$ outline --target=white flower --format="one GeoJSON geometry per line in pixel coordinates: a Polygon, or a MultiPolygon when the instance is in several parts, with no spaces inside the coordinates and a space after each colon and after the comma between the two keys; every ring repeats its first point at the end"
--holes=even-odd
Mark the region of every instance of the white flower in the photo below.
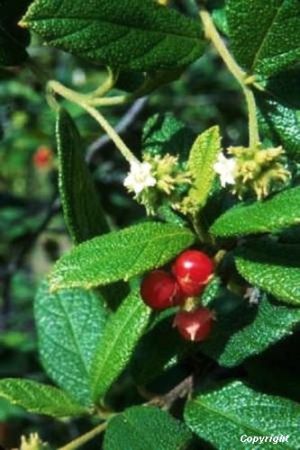
{"type": "Polygon", "coordinates": [[[246,292],[244,296],[245,299],[249,299],[249,304],[252,305],[257,305],[259,302],[261,294],[260,290],[256,287],[250,287],[246,289],[246,292]]]}
{"type": "Polygon", "coordinates": [[[226,158],[223,153],[220,153],[217,161],[214,166],[214,170],[220,177],[221,186],[225,188],[226,184],[233,185],[235,184],[235,180],[236,162],[235,158],[226,158]]]}
{"type": "Polygon", "coordinates": [[[124,181],[124,186],[129,190],[127,191],[133,192],[137,195],[141,193],[146,188],[155,186],[157,182],[151,173],[152,167],[148,162],[141,162],[135,161],[130,164],[130,170],[127,176],[124,181]]]}

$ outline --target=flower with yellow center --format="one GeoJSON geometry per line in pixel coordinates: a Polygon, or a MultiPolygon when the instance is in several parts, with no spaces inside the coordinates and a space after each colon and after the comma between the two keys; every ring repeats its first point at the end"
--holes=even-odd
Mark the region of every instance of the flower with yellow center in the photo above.
{"type": "Polygon", "coordinates": [[[147,162],[143,162],[135,161],[130,164],[130,170],[127,176],[124,181],[124,185],[128,190],[128,191],[133,193],[137,196],[143,192],[146,189],[150,187],[154,187],[157,183],[152,171],[152,166],[147,162]]]}

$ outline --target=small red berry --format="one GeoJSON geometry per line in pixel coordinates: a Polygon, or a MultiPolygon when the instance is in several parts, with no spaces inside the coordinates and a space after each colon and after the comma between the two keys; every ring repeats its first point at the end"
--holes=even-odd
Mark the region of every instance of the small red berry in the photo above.
{"type": "Polygon", "coordinates": [[[184,294],[188,296],[196,296],[201,293],[212,275],[214,270],[214,266],[213,262],[209,256],[202,252],[197,250],[187,250],[180,255],[175,261],[172,268],[172,271],[178,282],[184,294]]]}
{"type": "Polygon", "coordinates": [[[184,339],[189,341],[198,342],[202,341],[206,339],[210,333],[213,325],[214,313],[207,308],[202,307],[196,310],[188,312],[189,311],[182,311],[177,314],[174,320],[174,326],[176,326],[180,334],[184,339]]]}
{"type": "Polygon", "coordinates": [[[40,146],[37,150],[33,156],[34,166],[40,169],[41,168],[45,168],[49,167],[52,162],[53,156],[52,150],[49,148],[45,146],[40,146]]]}
{"type": "Polygon", "coordinates": [[[170,274],[162,270],[156,270],[149,273],[144,279],[141,286],[141,296],[145,303],[153,309],[161,310],[177,305],[180,301],[182,296],[181,293],[180,288],[175,278],[170,274]]]}

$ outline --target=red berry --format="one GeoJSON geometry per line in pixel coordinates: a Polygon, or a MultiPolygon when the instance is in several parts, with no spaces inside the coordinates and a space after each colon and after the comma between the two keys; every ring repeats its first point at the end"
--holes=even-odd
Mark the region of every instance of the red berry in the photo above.
{"type": "Polygon", "coordinates": [[[182,311],[177,314],[174,320],[174,326],[176,326],[180,334],[184,339],[195,342],[199,342],[205,340],[211,332],[214,316],[213,312],[206,308],[203,307],[196,310],[188,312],[186,311],[182,311]]]}
{"type": "Polygon", "coordinates": [[[38,168],[47,168],[51,164],[53,157],[53,155],[51,149],[45,146],[42,146],[38,148],[33,157],[34,165],[38,168]]]}
{"type": "Polygon", "coordinates": [[[183,293],[188,296],[195,296],[201,293],[212,275],[214,270],[214,265],[212,260],[203,252],[196,250],[187,250],[180,255],[175,261],[172,268],[172,271],[178,282],[183,293]]]}
{"type": "Polygon", "coordinates": [[[181,293],[180,288],[175,278],[170,274],[162,270],[156,270],[149,273],[144,279],[141,286],[141,295],[145,303],[153,309],[161,310],[177,305],[180,301],[182,296],[181,293]]]}

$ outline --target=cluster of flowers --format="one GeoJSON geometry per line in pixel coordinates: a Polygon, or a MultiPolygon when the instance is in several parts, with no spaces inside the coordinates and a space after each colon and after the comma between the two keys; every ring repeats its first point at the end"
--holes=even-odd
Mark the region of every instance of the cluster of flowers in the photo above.
{"type": "Polygon", "coordinates": [[[141,286],[141,296],[144,302],[150,307],[155,310],[163,310],[171,307],[178,306],[180,310],[175,314],[174,324],[183,338],[190,341],[197,342],[205,340],[211,332],[214,317],[214,313],[209,309],[198,305],[197,297],[202,293],[205,287],[212,277],[214,272],[214,263],[208,255],[198,250],[187,250],[177,257],[172,266],[171,273],[164,270],[155,270],[146,275],[141,286]]]}
{"type": "MultiPolygon", "coordinates": [[[[229,158],[221,152],[214,166],[215,173],[219,175],[220,183],[223,188],[229,186],[232,193],[237,195],[240,199],[249,194],[254,194],[259,201],[264,198],[290,180],[291,173],[286,168],[285,154],[282,147],[264,149],[260,145],[254,148],[238,147],[230,147],[227,151],[229,158]]],[[[131,163],[130,170],[124,181],[125,186],[129,192],[134,193],[136,201],[145,206],[148,214],[155,214],[158,205],[166,198],[174,209],[185,214],[190,212],[183,207],[185,198],[194,182],[187,166],[179,163],[178,158],[168,154],[161,157],[157,155],[153,157],[146,155],[141,163],[137,160],[131,163]]]]}
{"type": "Polygon", "coordinates": [[[181,164],[178,158],[169,154],[162,156],[157,155],[153,156],[145,154],[142,162],[135,160],[130,165],[130,170],[124,181],[124,185],[128,191],[134,194],[136,200],[146,208],[148,215],[154,215],[166,198],[173,208],[177,209],[183,196],[187,193],[192,183],[191,174],[187,169],[185,164],[181,164]]]}
{"type": "Polygon", "coordinates": [[[220,153],[218,160],[214,166],[214,169],[220,178],[221,187],[228,185],[232,185],[232,193],[237,195],[240,199],[248,192],[254,192],[259,201],[271,193],[272,189],[279,187],[290,179],[291,174],[285,167],[284,151],[282,147],[264,149],[259,146],[258,148],[232,147],[228,147],[228,154],[232,156],[228,158],[222,153],[220,153]]]}

